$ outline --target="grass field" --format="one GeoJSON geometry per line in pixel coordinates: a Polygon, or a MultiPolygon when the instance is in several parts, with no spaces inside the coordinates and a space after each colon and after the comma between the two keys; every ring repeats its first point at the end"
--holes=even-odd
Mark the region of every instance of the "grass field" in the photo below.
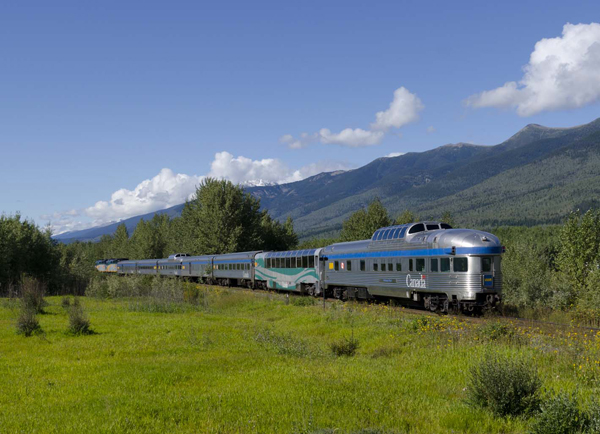
{"type": "Polygon", "coordinates": [[[469,370],[485,352],[500,352],[526,358],[539,369],[546,390],[577,390],[583,401],[598,391],[600,335],[576,329],[549,332],[506,324],[474,322],[456,317],[428,317],[381,305],[329,303],[312,305],[312,299],[210,288],[204,301],[197,305],[156,306],[150,299],[81,299],[96,334],[76,337],[67,333],[68,319],[59,297],[46,298],[49,304],[39,319],[44,333],[27,338],[15,333],[16,302],[0,299],[0,432],[111,433],[288,433],[333,432],[452,433],[508,433],[527,432],[529,419],[495,417],[490,411],[469,406],[465,401],[469,370]],[[331,350],[331,343],[346,343],[353,338],[359,343],[355,356],[336,356],[331,350]]]}

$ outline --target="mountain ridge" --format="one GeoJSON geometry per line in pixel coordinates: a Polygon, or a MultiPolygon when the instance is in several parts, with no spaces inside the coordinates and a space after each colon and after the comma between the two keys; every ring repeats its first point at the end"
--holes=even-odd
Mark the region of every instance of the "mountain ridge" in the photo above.
{"type": "MultiPolygon", "coordinates": [[[[374,197],[380,197],[393,216],[405,209],[410,209],[425,217],[436,217],[444,211],[451,211],[459,223],[472,226],[510,224],[540,224],[557,222],[578,204],[597,203],[585,191],[600,195],[600,179],[593,176],[596,170],[600,175],[600,118],[589,123],[567,128],[547,127],[530,123],[500,144],[489,146],[462,142],[443,145],[424,152],[410,152],[399,156],[378,158],[361,167],[346,171],[324,172],[299,181],[283,184],[245,187],[248,192],[261,199],[261,205],[276,219],[294,218],[296,228],[302,238],[313,236],[332,235],[341,228],[342,221],[356,210],[367,205],[374,197]],[[546,210],[546,217],[535,209],[538,200],[552,201],[537,208],[546,210]],[[534,183],[540,190],[536,194],[527,183],[534,183]],[[563,183],[567,181],[580,187],[574,190],[563,183]],[[579,173],[574,169],[578,163],[585,169],[579,173]],[[568,198],[554,197],[557,193],[567,194],[568,198]],[[587,160],[582,163],[583,154],[587,160]]],[[[63,234],[54,238],[60,241],[79,239],[94,240],[116,228],[119,222],[105,227],[63,234]]],[[[142,218],[152,218],[153,213],[125,220],[128,228],[142,218]]],[[[167,212],[172,217],[181,212],[182,204],[157,213],[167,212]]]]}

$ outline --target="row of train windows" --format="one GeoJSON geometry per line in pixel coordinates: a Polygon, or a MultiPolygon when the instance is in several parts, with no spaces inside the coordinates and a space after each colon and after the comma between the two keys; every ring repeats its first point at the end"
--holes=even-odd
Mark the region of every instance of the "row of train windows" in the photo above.
{"type": "MultiPolygon", "coordinates": [[[[396,260],[390,259],[388,260],[375,260],[372,264],[372,271],[391,272],[395,271],[402,272],[402,264],[401,260],[396,260]]],[[[430,261],[430,272],[450,272],[450,258],[432,258],[430,261]]],[[[408,259],[408,272],[425,272],[425,258],[408,259]]],[[[329,263],[329,269],[337,271],[352,271],[353,261],[348,260],[346,261],[335,261],[329,263]]],[[[452,267],[454,272],[468,272],[468,258],[454,258],[452,267]]],[[[359,271],[366,271],[366,260],[359,260],[359,271]]]]}
{"type": "Polygon", "coordinates": [[[182,269],[182,265],[162,265],[157,267],[160,270],[180,270],[182,269]]]}
{"type": "Polygon", "coordinates": [[[315,260],[313,255],[308,256],[291,257],[281,258],[265,258],[265,268],[314,268],[315,264],[315,260]]]}
{"type": "Polygon", "coordinates": [[[250,264],[242,264],[238,263],[236,264],[215,264],[214,267],[215,270],[233,270],[231,271],[238,270],[249,270],[250,268],[250,264]]]}

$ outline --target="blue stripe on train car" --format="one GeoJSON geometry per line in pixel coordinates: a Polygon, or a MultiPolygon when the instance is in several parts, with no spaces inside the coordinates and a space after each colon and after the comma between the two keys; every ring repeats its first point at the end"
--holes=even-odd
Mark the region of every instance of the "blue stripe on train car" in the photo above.
{"type": "MultiPolygon", "coordinates": [[[[407,250],[384,251],[372,252],[362,252],[332,255],[327,255],[328,260],[339,259],[364,258],[395,257],[401,256],[404,257],[429,256],[437,256],[450,255],[453,249],[445,248],[443,249],[429,249],[407,250]]],[[[460,255],[473,254],[478,255],[501,254],[503,249],[500,247],[485,247],[463,248],[455,248],[456,255],[460,255]]]]}

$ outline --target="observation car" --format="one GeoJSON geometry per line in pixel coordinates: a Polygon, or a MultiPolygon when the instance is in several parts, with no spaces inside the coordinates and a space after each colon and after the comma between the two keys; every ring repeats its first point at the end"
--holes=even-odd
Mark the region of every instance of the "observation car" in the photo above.
{"type": "Polygon", "coordinates": [[[486,306],[493,306],[498,302],[501,291],[501,279],[500,256],[503,250],[497,237],[486,232],[466,229],[452,229],[448,224],[437,222],[421,222],[382,228],[376,231],[370,240],[334,244],[325,248],[322,254],[326,263],[324,285],[325,291],[337,298],[351,298],[368,299],[375,296],[402,299],[421,305],[427,309],[447,311],[451,308],[471,311],[486,306]]]}

